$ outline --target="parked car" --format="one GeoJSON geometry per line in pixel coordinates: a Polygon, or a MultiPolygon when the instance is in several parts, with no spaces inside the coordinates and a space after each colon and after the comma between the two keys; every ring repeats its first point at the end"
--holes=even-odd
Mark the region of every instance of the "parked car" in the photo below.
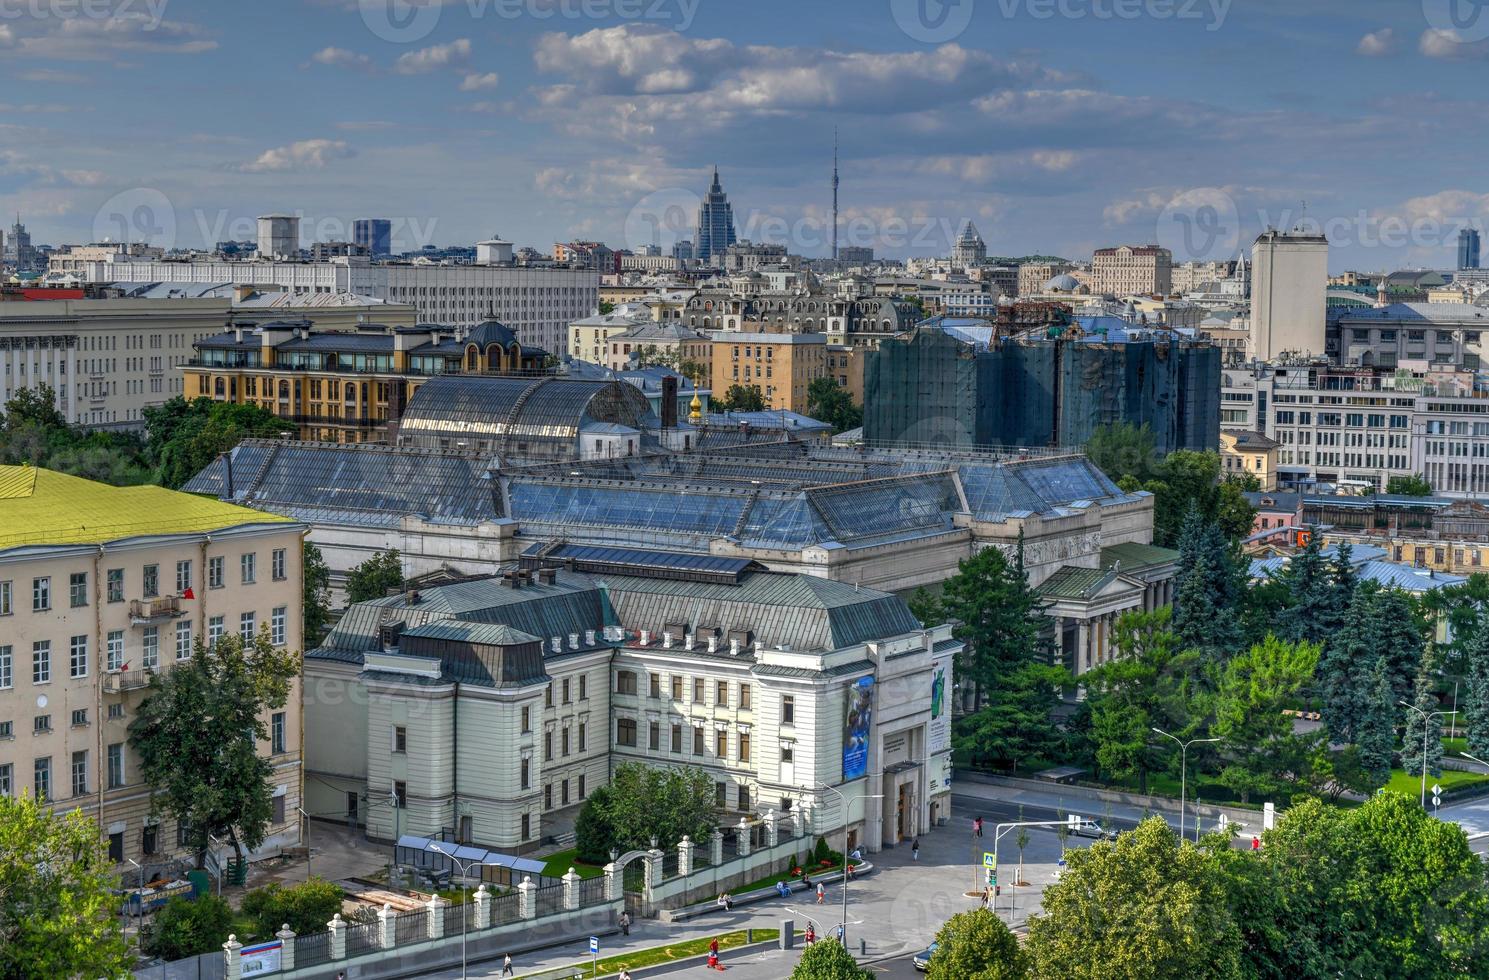
{"type": "Polygon", "coordinates": [[[937,948],[938,943],[932,942],[930,946],[924,950],[915,954],[912,958],[912,964],[917,971],[924,972],[928,970],[930,960],[937,948]]]}
{"type": "Polygon", "coordinates": [[[1112,827],[1104,825],[1098,821],[1084,821],[1072,832],[1076,836],[1094,838],[1098,840],[1115,840],[1121,832],[1112,827]]]}

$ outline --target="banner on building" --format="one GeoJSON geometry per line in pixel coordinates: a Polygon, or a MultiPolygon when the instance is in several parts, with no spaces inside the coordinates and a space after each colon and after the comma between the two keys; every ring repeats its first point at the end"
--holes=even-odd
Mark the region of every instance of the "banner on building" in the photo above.
{"type": "Polygon", "coordinates": [[[281,966],[282,941],[275,941],[242,947],[240,951],[241,977],[256,977],[280,972],[281,966]]]}
{"type": "Polygon", "coordinates": [[[868,768],[868,743],[871,726],[874,678],[867,675],[848,686],[845,713],[843,759],[843,776],[846,781],[864,776],[868,768]]]}
{"type": "Polygon", "coordinates": [[[932,755],[951,750],[951,699],[952,659],[950,655],[933,659],[930,699],[931,718],[928,733],[928,752],[932,755]]]}

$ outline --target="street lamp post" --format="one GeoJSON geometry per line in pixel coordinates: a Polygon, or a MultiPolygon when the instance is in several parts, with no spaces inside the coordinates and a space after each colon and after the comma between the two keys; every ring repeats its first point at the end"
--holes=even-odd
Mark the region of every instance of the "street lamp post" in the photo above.
{"type": "Polygon", "coordinates": [[[144,869],[138,862],[126,857],[126,861],[135,867],[139,872],[139,884],[137,894],[138,918],[138,924],[136,942],[138,947],[142,940],[143,924],[143,903],[144,869]]]}
{"type": "Polygon", "coordinates": [[[1428,713],[1404,700],[1399,700],[1399,704],[1415,712],[1423,717],[1423,754],[1421,778],[1421,791],[1420,804],[1425,810],[1425,799],[1427,768],[1427,758],[1430,734],[1429,722],[1432,717],[1440,717],[1446,713],[1442,711],[1428,713]]]}
{"type": "MultiPolygon", "coordinates": [[[[993,860],[995,874],[997,868],[999,843],[1003,835],[1016,828],[1027,827],[1048,827],[1071,826],[1071,821],[1079,818],[1069,817],[1065,820],[1051,821],[1016,822],[998,824],[995,828],[993,860]]],[[[1011,883],[1011,905],[1009,923],[1011,928],[1016,908],[1017,873],[1011,883]]],[[[992,910],[996,913],[998,887],[993,887],[992,910]]]]}
{"type": "Polygon", "coordinates": [[[468,925],[470,916],[469,901],[469,869],[482,866],[487,862],[477,862],[463,863],[452,854],[442,849],[439,842],[435,842],[430,845],[431,850],[444,856],[452,862],[462,875],[463,897],[462,932],[462,980],[466,980],[467,972],[468,925]]]}
{"type": "MultiPolygon", "coordinates": [[[[848,905],[847,886],[849,874],[848,828],[849,820],[846,797],[838,790],[826,784],[819,784],[818,788],[827,790],[832,793],[839,799],[843,809],[844,826],[843,830],[844,834],[842,897],[842,918],[841,937],[843,948],[847,950],[846,926],[848,919],[848,905]]],[[[859,798],[863,800],[884,798],[880,795],[864,795],[859,798]]]]}
{"type": "Polygon", "coordinates": [[[310,815],[301,807],[297,805],[296,809],[304,820],[304,824],[305,828],[304,837],[307,861],[307,881],[312,875],[311,855],[310,842],[310,815]]]}
{"type": "Polygon", "coordinates": [[[1171,734],[1153,726],[1152,731],[1171,739],[1181,746],[1181,800],[1179,836],[1183,841],[1185,824],[1185,811],[1187,796],[1187,749],[1191,744],[1217,742],[1221,740],[1217,737],[1192,739],[1186,742],[1171,734]]]}

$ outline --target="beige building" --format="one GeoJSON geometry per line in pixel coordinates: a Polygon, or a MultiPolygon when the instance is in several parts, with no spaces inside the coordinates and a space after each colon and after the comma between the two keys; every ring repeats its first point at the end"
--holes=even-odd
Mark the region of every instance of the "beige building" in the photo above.
{"type": "Polygon", "coordinates": [[[827,375],[827,335],[820,333],[796,333],[720,332],[714,339],[712,386],[715,398],[722,398],[734,384],[760,389],[767,410],[782,409],[807,414],[807,390],[811,381],[827,375]]]}
{"type": "Polygon", "coordinates": [[[1325,237],[1301,231],[1287,232],[1269,230],[1258,237],[1253,247],[1251,311],[1252,355],[1259,360],[1270,361],[1284,353],[1321,356],[1325,350],[1329,244],[1325,237]]]}
{"type": "Polygon", "coordinates": [[[1170,250],[1154,245],[1124,246],[1096,250],[1093,257],[1089,287],[1093,294],[1121,297],[1132,295],[1168,295],[1172,290],[1172,256],[1170,250]]]}
{"type": "Polygon", "coordinates": [[[1254,476],[1259,482],[1261,492],[1273,492],[1277,486],[1278,443],[1258,431],[1227,429],[1220,432],[1220,452],[1224,476],[1254,476]]]}
{"type": "MultiPolygon", "coordinates": [[[[302,538],[306,527],[290,519],[152,486],[117,488],[39,468],[4,466],[0,468],[0,794],[44,797],[61,810],[79,809],[97,820],[113,862],[160,866],[190,850],[171,818],[151,816],[150,789],[143,781],[126,735],[152,677],[191,657],[194,644],[234,631],[247,635],[267,630],[275,646],[302,649],[302,538]]],[[[301,790],[301,695],[297,681],[284,708],[263,719],[271,737],[258,748],[273,766],[273,808],[268,837],[258,853],[268,856],[298,842],[301,790]]]]}
{"type": "Polygon", "coordinates": [[[598,314],[570,323],[567,349],[570,357],[596,364],[606,364],[609,337],[653,323],[650,313],[637,303],[628,303],[617,307],[608,313],[598,314]]]}
{"type": "Polygon", "coordinates": [[[701,377],[706,378],[711,374],[712,350],[713,343],[710,337],[674,321],[666,323],[649,323],[608,337],[605,366],[616,371],[628,369],[632,356],[638,356],[644,366],[654,364],[677,367],[689,361],[702,369],[701,377]]]}
{"type": "Polygon", "coordinates": [[[1033,262],[1020,265],[1018,273],[1018,297],[1026,297],[1041,294],[1044,290],[1045,284],[1055,277],[1070,272],[1073,267],[1069,262],[1033,262]]]}

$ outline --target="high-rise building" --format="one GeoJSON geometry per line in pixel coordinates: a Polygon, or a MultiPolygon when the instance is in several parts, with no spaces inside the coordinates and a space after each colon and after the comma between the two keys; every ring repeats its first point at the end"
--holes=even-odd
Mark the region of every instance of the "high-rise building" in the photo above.
{"type": "Polygon", "coordinates": [[[1476,229],[1465,228],[1459,231],[1458,244],[1458,257],[1457,266],[1458,270],[1478,269],[1480,265],[1480,234],[1476,229]]]}
{"type": "Polygon", "coordinates": [[[967,220],[959,237],[953,248],[951,258],[953,264],[968,267],[979,265],[986,260],[986,247],[984,241],[971,221],[967,220]]]}
{"type": "Polygon", "coordinates": [[[257,220],[258,224],[258,253],[261,258],[274,259],[286,257],[293,258],[298,257],[299,249],[299,216],[277,215],[260,216],[257,220]]]}
{"type": "Polygon", "coordinates": [[[676,242],[672,248],[672,257],[683,262],[689,262],[695,259],[696,255],[694,244],[691,240],[683,239],[676,242]]]}
{"type": "Polygon", "coordinates": [[[376,257],[391,255],[391,221],[387,219],[356,219],[353,224],[353,244],[365,247],[370,255],[376,257]]]}
{"type": "Polygon", "coordinates": [[[1325,351],[1328,242],[1324,236],[1296,228],[1291,232],[1268,230],[1258,237],[1253,246],[1251,316],[1252,356],[1261,360],[1270,360],[1284,352],[1305,355],[1323,355],[1325,351]]]}
{"type": "Polygon", "coordinates": [[[694,254],[701,262],[722,261],[725,250],[736,242],[735,229],[731,206],[721,186],[717,169],[715,167],[711,185],[699,209],[694,254]]]}
{"type": "Polygon", "coordinates": [[[21,222],[18,214],[8,237],[0,236],[5,264],[13,266],[18,272],[38,271],[38,256],[32,244],[31,237],[26,228],[21,222]]]}
{"type": "Polygon", "coordinates": [[[1168,295],[1172,288],[1172,255],[1170,250],[1155,245],[1125,246],[1097,249],[1093,255],[1090,288],[1093,294],[1121,297],[1136,295],[1168,295]]]}

